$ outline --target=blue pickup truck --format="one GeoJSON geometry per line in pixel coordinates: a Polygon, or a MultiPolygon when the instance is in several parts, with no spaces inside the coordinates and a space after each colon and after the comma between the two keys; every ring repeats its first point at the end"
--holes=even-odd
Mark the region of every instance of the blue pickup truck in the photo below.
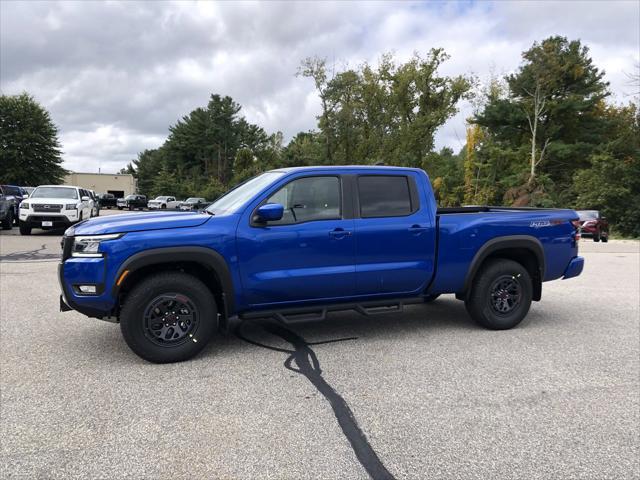
{"type": "Polygon", "coordinates": [[[225,332],[237,318],[275,317],[285,323],[324,318],[331,311],[354,310],[364,314],[401,311],[405,304],[432,302],[439,294],[451,293],[464,302],[470,315],[478,324],[491,329],[508,329],[518,324],[526,315],[532,302],[541,300],[541,282],[580,275],[584,260],[578,254],[577,213],[571,210],[482,207],[437,208],[428,176],[423,170],[397,167],[335,166],[278,169],[261,174],[231,190],[200,213],[164,212],[93,218],[69,228],[62,239],[63,252],[59,270],[61,311],[73,309],[90,317],[119,322],[125,341],[137,355],[154,363],[183,361],[197,354],[217,332],[225,332]]]}

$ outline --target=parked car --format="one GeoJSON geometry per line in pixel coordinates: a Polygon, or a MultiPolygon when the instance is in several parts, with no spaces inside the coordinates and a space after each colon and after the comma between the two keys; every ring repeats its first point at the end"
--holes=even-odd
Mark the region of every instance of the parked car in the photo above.
{"type": "Polygon", "coordinates": [[[148,201],[148,209],[175,209],[179,207],[181,203],[180,201],[176,200],[176,198],[172,196],[159,196],[152,200],[148,201]]]}
{"type": "Polygon", "coordinates": [[[514,327],[526,316],[532,301],[541,300],[542,282],[578,276],[583,269],[583,258],[578,256],[577,232],[572,222],[579,217],[573,210],[480,207],[437,209],[429,178],[422,169],[360,166],[356,167],[313,167],[280,169],[260,174],[210,204],[205,215],[186,215],[181,212],[95,218],[66,230],[59,276],[63,293],[60,299],[60,310],[74,309],[88,316],[118,322],[126,342],[137,355],[156,363],[186,360],[199,352],[218,330],[227,331],[234,318],[276,317],[284,323],[311,318],[324,319],[328,311],[352,309],[364,314],[402,311],[404,305],[433,301],[439,294],[454,293],[478,324],[496,330],[514,327]]]}
{"type": "Polygon", "coordinates": [[[11,230],[14,224],[16,201],[15,196],[6,194],[5,186],[0,185],[0,223],[3,230],[11,230]]]}
{"type": "Polygon", "coordinates": [[[83,220],[91,217],[92,209],[91,199],[87,191],[79,187],[73,186],[44,185],[36,188],[29,198],[22,202],[19,209],[20,231],[21,235],[30,235],[33,228],[50,229],[54,228],[67,227],[83,220]]]}
{"type": "Polygon", "coordinates": [[[15,200],[13,203],[13,221],[17,226],[19,214],[19,205],[23,199],[28,197],[28,192],[21,187],[14,185],[2,185],[3,190],[6,196],[12,196],[15,200]]]}
{"type": "Polygon", "coordinates": [[[86,190],[91,200],[91,205],[92,211],[91,215],[92,217],[99,216],[100,207],[98,197],[95,191],[91,190],[86,190]]]}
{"type": "Polygon", "coordinates": [[[196,197],[191,197],[180,203],[179,208],[181,211],[185,211],[200,210],[204,208],[209,205],[204,198],[196,197]]]}
{"type": "Polygon", "coordinates": [[[586,237],[592,237],[594,242],[608,242],[609,232],[609,227],[607,219],[601,216],[600,212],[596,210],[579,210],[577,212],[579,216],[579,225],[581,236],[586,237]]]}
{"type": "Polygon", "coordinates": [[[137,209],[142,210],[147,207],[147,200],[146,196],[137,194],[133,194],[117,200],[117,207],[120,211],[125,208],[131,210],[137,209]]]}
{"type": "Polygon", "coordinates": [[[105,208],[109,209],[117,207],[117,201],[116,196],[110,193],[106,193],[104,194],[98,195],[98,202],[101,208],[105,208]]]}

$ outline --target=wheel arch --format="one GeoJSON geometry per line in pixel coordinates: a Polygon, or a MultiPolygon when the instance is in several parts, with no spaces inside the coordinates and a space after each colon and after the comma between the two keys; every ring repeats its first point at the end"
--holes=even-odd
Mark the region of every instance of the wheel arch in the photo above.
{"type": "Polygon", "coordinates": [[[485,262],[492,258],[505,258],[513,260],[524,266],[531,276],[533,284],[533,300],[538,302],[541,298],[542,283],[545,273],[545,261],[544,250],[540,241],[536,237],[525,235],[514,235],[494,238],[486,242],[475,254],[465,278],[463,290],[458,296],[464,298],[468,295],[476,276],[485,262]]]}
{"type": "Polygon", "coordinates": [[[146,250],[135,254],[125,260],[118,270],[113,288],[113,294],[116,298],[124,296],[140,279],[152,274],[172,270],[183,271],[199,278],[212,293],[216,301],[219,313],[224,321],[235,311],[234,290],[231,274],[225,259],[217,252],[209,248],[192,246],[194,247],[169,247],[146,250]],[[116,281],[121,278],[125,271],[129,272],[122,280],[119,286],[116,281]]]}

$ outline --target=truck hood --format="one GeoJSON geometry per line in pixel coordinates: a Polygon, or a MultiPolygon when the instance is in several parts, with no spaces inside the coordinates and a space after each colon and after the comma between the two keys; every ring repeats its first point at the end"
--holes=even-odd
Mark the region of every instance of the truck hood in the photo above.
{"type": "Polygon", "coordinates": [[[73,233],[69,232],[70,235],[92,235],[166,229],[176,228],[195,227],[203,224],[209,220],[211,216],[205,213],[175,212],[149,212],[151,213],[132,214],[114,215],[92,218],[77,224],[73,229],[73,233]]]}

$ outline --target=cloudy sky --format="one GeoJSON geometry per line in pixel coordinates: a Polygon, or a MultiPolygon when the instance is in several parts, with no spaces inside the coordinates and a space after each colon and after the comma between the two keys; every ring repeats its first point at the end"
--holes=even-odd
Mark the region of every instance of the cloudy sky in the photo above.
{"type": "MultiPolygon", "coordinates": [[[[368,3],[330,2],[195,3],[181,2],[0,2],[0,88],[3,94],[30,93],[49,110],[60,131],[66,168],[78,171],[116,172],[145,148],[159,147],[167,136],[168,126],[193,109],[206,103],[211,92],[229,95],[239,102],[247,119],[264,127],[268,132],[283,131],[286,140],[299,131],[315,128],[320,105],[310,80],[294,77],[301,58],[318,55],[340,66],[376,61],[383,52],[393,51],[403,60],[415,51],[426,52],[433,47],[443,47],[452,57],[441,69],[446,75],[473,73],[483,79],[515,70],[520,62],[520,54],[536,40],[557,34],[580,39],[590,48],[594,63],[605,70],[616,102],[628,101],[633,90],[627,75],[637,69],[640,56],[640,4],[639,0],[578,2],[518,1],[441,3],[385,2],[368,3]]],[[[461,111],[437,133],[437,147],[448,145],[457,150],[462,146],[469,105],[461,105],[461,111]]]]}

